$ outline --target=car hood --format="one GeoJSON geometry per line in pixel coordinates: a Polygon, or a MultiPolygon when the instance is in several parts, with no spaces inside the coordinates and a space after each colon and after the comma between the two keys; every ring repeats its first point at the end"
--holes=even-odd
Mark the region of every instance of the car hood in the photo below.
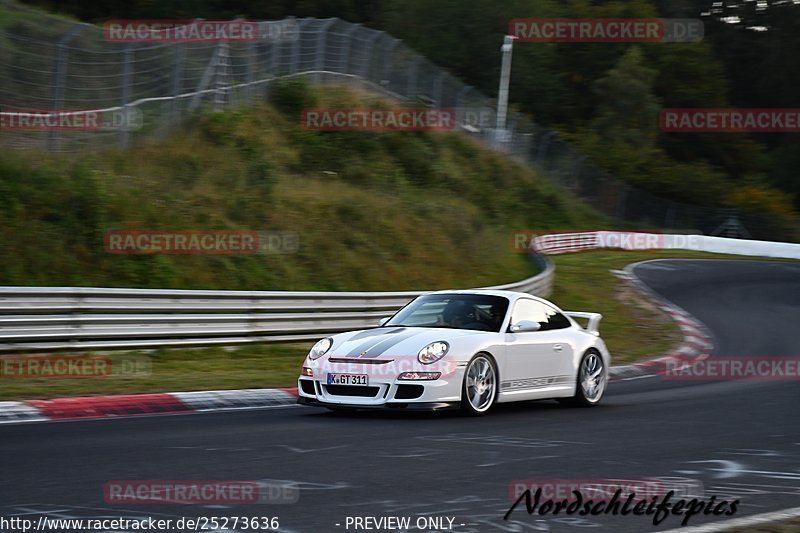
{"type": "Polygon", "coordinates": [[[487,332],[479,331],[439,328],[411,327],[394,327],[388,326],[373,329],[340,334],[332,336],[333,346],[326,355],[330,357],[365,358],[378,358],[411,356],[415,358],[420,350],[431,342],[440,341],[449,342],[454,339],[461,337],[479,335],[486,335],[487,332]]]}

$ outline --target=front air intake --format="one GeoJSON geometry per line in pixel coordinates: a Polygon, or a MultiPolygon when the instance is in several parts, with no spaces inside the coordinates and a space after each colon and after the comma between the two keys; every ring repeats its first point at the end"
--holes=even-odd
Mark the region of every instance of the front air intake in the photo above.
{"type": "Polygon", "coordinates": [[[407,385],[398,385],[397,390],[394,397],[397,399],[407,400],[419,398],[424,393],[424,387],[421,385],[407,385]]]}

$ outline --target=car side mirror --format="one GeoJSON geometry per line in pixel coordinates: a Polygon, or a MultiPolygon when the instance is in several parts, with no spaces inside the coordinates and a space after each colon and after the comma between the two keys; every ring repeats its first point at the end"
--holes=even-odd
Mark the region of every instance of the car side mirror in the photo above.
{"type": "Polygon", "coordinates": [[[380,319],[378,323],[378,326],[381,327],[387,323],[390,319],[392,317],[384,317],[380,319]]]}
{"type": "Polygon", "coordinates": [[[542,328],[539,322],[528,320],[520,320],[510,326],[509,330],[513,333],[532,332],[538,331],[542,328]]]}

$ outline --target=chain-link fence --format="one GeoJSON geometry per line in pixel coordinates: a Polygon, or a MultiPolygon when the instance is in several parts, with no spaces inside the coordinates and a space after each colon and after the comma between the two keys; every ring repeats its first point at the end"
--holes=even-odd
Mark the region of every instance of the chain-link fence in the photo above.
{"type": "Polygon", "coordinates": [[[15,148],[35,148],[53,151],[80,151],[118,145],[125,147],[137,137],[164,134],[192,113],[202,109],[220,110],[230,106],[265,100],[271,83],[285,77],[304,76],[314,83],[350,83],[368,87],[401,100],[434,107],[484,111],[477,122],[459,114],[462,129],[487,145],[525,161],[614,219],[657,227],[696,230],[717,235],[798,240],[800,225],[730,210],[698,207],[660,198],[630,186],[602,171],[555,134],[529,121],[524,115],[511,113],[502,136],[493,127],[494,101],[473,89],[387,34],[337,19],[291,19],[258,23],[258,38],[246,42],[110,43],[102,28],[39,14],[26,18],[31,9],[12,2],[10,6],[22,13],[0,27],[0,119],[20,110],[98,110],[103,113],[98,127],[86,131],[57,129],[42,131],[0,129],[0,143],[15,148]]]}
{"type": "Polygon", "coordinates": [[[314,83],[341,82],[363,85],[403,100],[415,101],[438,107],[475,106],[491,102],[385,33],[335,19],[292,19],[259,23],[259,38],[250,42],[110,43],[101,28],[86,24],[71,24],[58,17],[41,17],[35,22],[20,22],[0,31],[0,116],[7,119],[0,138],[5,146],[42,148],[54,151],[75,151],[101,148],[114,144],[126,146],[136,137],[166,131],[198,109],[221,110],[229,106],[263,101],[273,80],[302,75],[314,83]],[[42,131],[9,127],[18,113],[26,111],[79,113],[89,110],[105,112],[96,129],[58,128],[42,131]]]}
{"type": "Polygon", "coordinates": [[[764,214],[728,208],[712,208],[683,203],[660,197],[626,183],[596,166],[570,144],[558,138],[556,133],[522,121],[514,133],[515,141],[510,148],[513,154],[523,159],[538,169],[551,180],[563,186],[600,211],[620,221],[632,222],[641,227],[696,231],[705,234],[726,237],[800,242],[800,220],[775,217],[764,214]]]}

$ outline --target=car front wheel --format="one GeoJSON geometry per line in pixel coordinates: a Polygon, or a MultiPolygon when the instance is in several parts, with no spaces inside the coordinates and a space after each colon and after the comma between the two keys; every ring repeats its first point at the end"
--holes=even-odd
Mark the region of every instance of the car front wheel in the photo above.
{"type": "Polygon", "coordinates": [[[464,412],[473,416],[484,415],[493,405],[497,395],[497,373],[494,363],[491,358],[483,354],[477,354],[469,363],[466,369],[462,389],[462,398],[461,407],[464,412]]]}

